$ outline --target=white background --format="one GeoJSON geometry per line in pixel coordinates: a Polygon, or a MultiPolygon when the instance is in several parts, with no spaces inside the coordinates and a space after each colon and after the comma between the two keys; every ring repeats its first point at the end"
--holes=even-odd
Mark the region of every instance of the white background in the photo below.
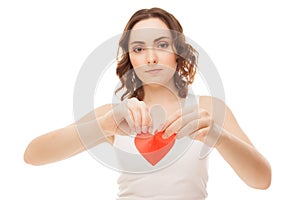
{"type": "MultiPolygon", "coordinates": [[[[118,190],[117,180],[118,174],[97,162],[86,152],[64,161],[37,167],[28,165],[23,162],[23,152],[30,141],[38,136],[73,122],[73,93],[76,77],[84,61],[93,50],[104,41],[121,32],[129,18],[138,9],[156,6],[161,7],[172,13],[179,19],[187,36],[197,42],[208,54],[216,65],[222,79],[225,89],[227,105],[231,108],[243,129],[257,148],[271,162],[273,173],[272,187],[264,191],[252,189],[245,185],[215,151],[211,154],[210,175],[208,186],[209,199],[299,199],[300,166],[299,162],[299,119],[300,105],[298,69],[300,65],[299,57],[300,37],[299,21],[300,17],[299,6],[296,0],[268,1],[259,0],[249,1],[214,1],[178,1],[174,0],[154,1],[102,1],[60,1],[13,1],[0,2],[0,114],[1,120],[0,137],[0,199],[110,199],[114,199],[118,190]]],[[[109,96],[103,92],[103,98],[109,96]]]]}

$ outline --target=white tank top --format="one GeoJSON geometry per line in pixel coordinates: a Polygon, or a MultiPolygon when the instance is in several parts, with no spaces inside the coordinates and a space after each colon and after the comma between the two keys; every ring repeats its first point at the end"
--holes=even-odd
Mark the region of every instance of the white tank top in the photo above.
{"type": "Polygon", "coordinates": [[[148,163],[141,155],[138,151],[134,143],[134,137],[128,136],[115,135],[114,146],[119,149],[134,156],[130,162],[122,160],[122,156],[117,156],[120,161],[120,165],[124,164],[129,166],[123,168],[130,168],[130,172],[122,171],[118,180],[119,187],[118,200],[144,200],[148,199],[155,200],[204,200],[207,196],[206,188],[208,179],[208,174],[207,170],[208,164],[208,156],[200,159],[200,153],[202,148],[208,148],[205,144],[201,142],[193,140],[188,137],[183,138],[179,140],[176,139],[172,149],[154,166],[148,163]],[[136,173],[132,172],[136,169],[136,173]]]}

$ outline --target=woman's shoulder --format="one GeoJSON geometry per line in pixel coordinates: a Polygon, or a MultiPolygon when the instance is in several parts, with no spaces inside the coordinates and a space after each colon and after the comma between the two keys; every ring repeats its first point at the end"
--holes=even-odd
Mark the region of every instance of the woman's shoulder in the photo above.
{"type": "Polygon", "coordinates": [[[203,102],[212,101],[216,101],[225,102],[220,98],[216,97],[207,95],[195,95],[199,100],[200,101],[205,101],[203,102]]]}
{"type": "Polygon", "coordinates": [[[197,99],[199,103],[203,103],[205,104],[215,102],[224,103],[224,100],[220,99],[220,98],[207,95],[202,95],[192,94],[188,94],[188,98],[193,98],[197,99]]]}
{"type": "Polygon", "coordinates": [[[196,99],[197,98],[199,103],[199,107],[208,110],[213,110],[213,108],[217,108],[220,109],[222,108],[226,110],[227,108],[225,101],[220,98],[207,95],[196,95],[196,99]]]}

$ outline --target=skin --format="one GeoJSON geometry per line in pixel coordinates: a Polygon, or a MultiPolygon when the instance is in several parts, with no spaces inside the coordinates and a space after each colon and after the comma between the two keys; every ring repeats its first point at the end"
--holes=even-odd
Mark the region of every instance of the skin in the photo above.
{"type": "Polygon", "coordinates": [[[206,96],[199,97],[199,104],[195,105],[189,105],[183,109],[181,106],[185,99],[179,97],[173,82],[173,77],[176,67],[176,57],[170,41],[170,33],[166,25],[159,18],[152,18],[138,22],[133,28],[133,30],[142,30],[146,28],[150,28],[162,30],[157,34],[139,34],[139,31],[132,33],[129,40],[130,60],[138,77],[142,80],[145,94],[144,100],[140,101],[135,98],[127,99],[117,105],[105,105],[98,108],[78,121],[60,129],[52,131],[33,140],[28,146],[25,152],[24,157],[25,162],[34,165],[41,165],[65,159],[75,155],[85,150],[103,142],[108,142],[113,143],[115,134],[128,135],[133,133],[148,132],[152,132],[157,129],[166,131],[164,137],[166,138],[175,133],[178,139],[187,136],[208,144],[216,149],[244,182],[251,187],[261,189],[265,189],[269,187],[271,182],[271,168],[267,160],[260,154],[240,127],[232,112],[221,100],[206,96]],[[158,105],[163,109],[166,117],[163,124],[156,124],[153,119],[159,116],[150,113],[152,107],[158,105]],[[78,135],[77,129],[87,130],[88,135],[84,146],[78,135]],[[223,112],[213,112],[215,108],[223,108],[223,112]],[[154,69],[161,69],[153,74],[148,72],[154,69]],[[101,131],[94,127],[100,127],[101,131]],[[216,130],[215,126],[221,128],[216,130]]]}

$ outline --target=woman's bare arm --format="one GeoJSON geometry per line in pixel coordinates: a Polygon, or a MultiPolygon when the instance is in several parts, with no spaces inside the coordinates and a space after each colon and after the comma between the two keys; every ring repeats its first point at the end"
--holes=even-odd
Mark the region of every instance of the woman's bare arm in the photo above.
{"type": "MultiPolygon", "coordinates": [[[[109,111],[112,107],[112,105],[105,105],[98,108],[91,112],[75,123],[40,136],[31,141],[26,150],[24,154],[24,161],[29,164],[36,165],[41,165],[62,160],[68,158],[81,152],[88,148],[104,142],[108,141],[109,138],[105,137],[101,132],[99,126],[99,118],[109,111]],[[77,134],[79,130],[81,134],[77,134]]],[[[110,139],[113,140],[113,135],[110,139]]]]}
{"type": "Polygon", "coordinates": [[[271,168],[268,162],[259,152],[254,146],[238,124],[232,112],[222,101],[215,99],[212,100],[211,97],[202,97],[200,101],[204,107],[212,112],[212,101],[215,107],[220,108],[225,107],[224,124],[223,129],[222,129],[219,141],[215,147],[222,156],[244,182],[251,187],[261,189],[265,189],[269,187],[271,183],[271,168]]]}

